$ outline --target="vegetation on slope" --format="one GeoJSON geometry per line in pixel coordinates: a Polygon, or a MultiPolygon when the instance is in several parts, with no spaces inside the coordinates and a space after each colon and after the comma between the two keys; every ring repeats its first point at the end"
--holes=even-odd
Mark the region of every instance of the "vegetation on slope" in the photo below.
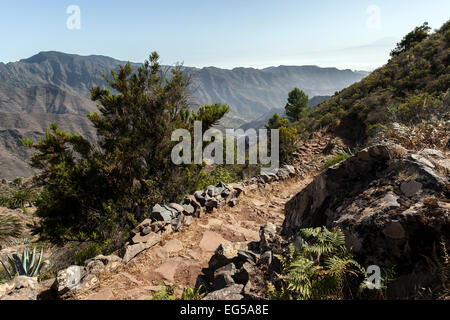
{"type": "Polygon", "coordinates": [[[299,133],[305,136],[318,129],[325,128],[353,142],[364,142],[367,138],[376,133],[378,129],[395,122],[411,126],[434,117],[438,119],[448,119],[449,115],[450,61],[450,20],[435,32],[429,35],[429,29],[427,24],[416,28],[403,39],[392,52],[392,57],[386,65],[376,70],[361,81],[337,93],[332,97],[319,105],[310,113],[295,123],[299,133]]]}

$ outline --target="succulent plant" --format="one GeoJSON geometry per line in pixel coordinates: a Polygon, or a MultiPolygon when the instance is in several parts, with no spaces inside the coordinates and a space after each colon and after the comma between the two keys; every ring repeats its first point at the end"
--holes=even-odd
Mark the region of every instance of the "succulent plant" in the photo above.
{"type": "Polygon", "coordinates": [[[9,270],[4,263],[0,261],[7,274],[10,279],[14,278],[17,275],[33,277],[38,276],[44,264],[49,264],[49,260],[42,261],[43,255],[43,248],[42,248],[38,257],[36,253],[36,248],[34,248],[32,254],[28,248],[23,250],[22,254],[17,253],[7,257],[10,266],[9,270]]]}

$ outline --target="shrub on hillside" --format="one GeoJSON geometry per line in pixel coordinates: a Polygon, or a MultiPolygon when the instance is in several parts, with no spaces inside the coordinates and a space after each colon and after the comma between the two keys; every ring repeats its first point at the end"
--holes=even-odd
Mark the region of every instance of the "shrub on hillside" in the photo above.
{"type": "Polygon", "coordinates": [[[177,142],[170,141],[173,130],[184,128],[192,133],[194,121],[202,121],[204,130],[215,124],[229,110],[226,105],[216,104],[201,107],[197,113],[193,113],[188,88],[190,80],[179,66],[172,68],[169,78],[158,62],[159,56],[154,52],[135,73],[128,62],[117,71],[112,70],[110,78],[103,76],[114,92],[97,87],[91,89],[91,99],[98,102],[99,111],[88,115],[100,138],[95,145],[77,134],[70,134],[60,129],[53,123],[45,136],[36,143],[24,138],[23,144],[38,151],[31,160],[32,167],[42,170],[37,180],[44,188],[36,203],[37,207],[36,214],[42,218],[40,232],[42,237],[56,242],[73,241],[87,241],[101,243],[111,240],[111,246],[115,248],[124,241],[133,227],[149,215],[152,205],[162,201],[177,201],[196,186],[195,176],[203,169],[200,164],[174,165],[171,160],[171,149],[177,142]]]}

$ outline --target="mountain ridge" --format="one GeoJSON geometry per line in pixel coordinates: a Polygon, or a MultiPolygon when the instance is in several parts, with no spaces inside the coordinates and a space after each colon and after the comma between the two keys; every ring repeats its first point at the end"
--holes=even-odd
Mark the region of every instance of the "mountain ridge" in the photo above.
{"type": "MultiPolygon", "coordinates": [[[[0,63],[0,177],[7,178],[32,175],[33,171],[26,164],[29,155],[19,144],[18,137],[30,136],[36,139],[43,135],[50,122],[55,121],[59,123],[61,129],[91,137],[95,134],[86,115],[97,110],[96,103],[90,100],[90,90],[93,86],[108,87],[101,74],[109,74],[111,69],[116,69],[127,62],[102,55],[87,55],[69,54],[56,51],[42,51],[35,55],[15,62],[0,63]],[[25,120],[29,123],[28,127],[23,125],[25,120]],[[21,122],[20,128],[15,126],[21,122]]],[[[193,67],[182,68],[193,77],[192,95],[195,100],[194,109],[199,105],[221,102],[230,105],[230,112],[220,124],[225,127],[237,127],[267,114],[270,110],[284,106],[288,92],[297,86],[305,91],[311,98],[315,96],[327,96],[363,78],[367,73],[354,72],[350,70],[341,70],[334,68],[321,68],[317,66],[281,66],[261,69],[239,67],[231,70],[212,67],[197,68],[193,67]]],[[[132,62],[133,69],[137,69],[141,64],[132,62]]]]}

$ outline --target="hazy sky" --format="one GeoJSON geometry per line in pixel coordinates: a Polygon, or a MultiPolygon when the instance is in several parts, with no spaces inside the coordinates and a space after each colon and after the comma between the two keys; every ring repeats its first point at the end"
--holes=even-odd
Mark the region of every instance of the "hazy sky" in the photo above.
{"type": "Polygon", "coordinates": [[[450,0],[391,0],[387,1],[343,0],[189,0],[130,0],[126,1],[100,0],[54,0],[50,1],[0,0],[0,37],[1,41],[0,62],[10,62],[29,57],[39,52],[52,50],[84,55],[95,54],[107,55],[118,59],[142,62],[151,51],[159,51],[164,65],[182,61],[187,66],[211,66],[230,68],[242,66],[260,68],[270,66],[311,64],[363,70],[370,70],[380,66],[386,62],[390,51],[402,37],[416,26],[427,20],[433,28],[437,28],[450,18],[450,0]],[[66,12],[71,4],[80,8],[80,15],[75,11],[66,12]]]}

